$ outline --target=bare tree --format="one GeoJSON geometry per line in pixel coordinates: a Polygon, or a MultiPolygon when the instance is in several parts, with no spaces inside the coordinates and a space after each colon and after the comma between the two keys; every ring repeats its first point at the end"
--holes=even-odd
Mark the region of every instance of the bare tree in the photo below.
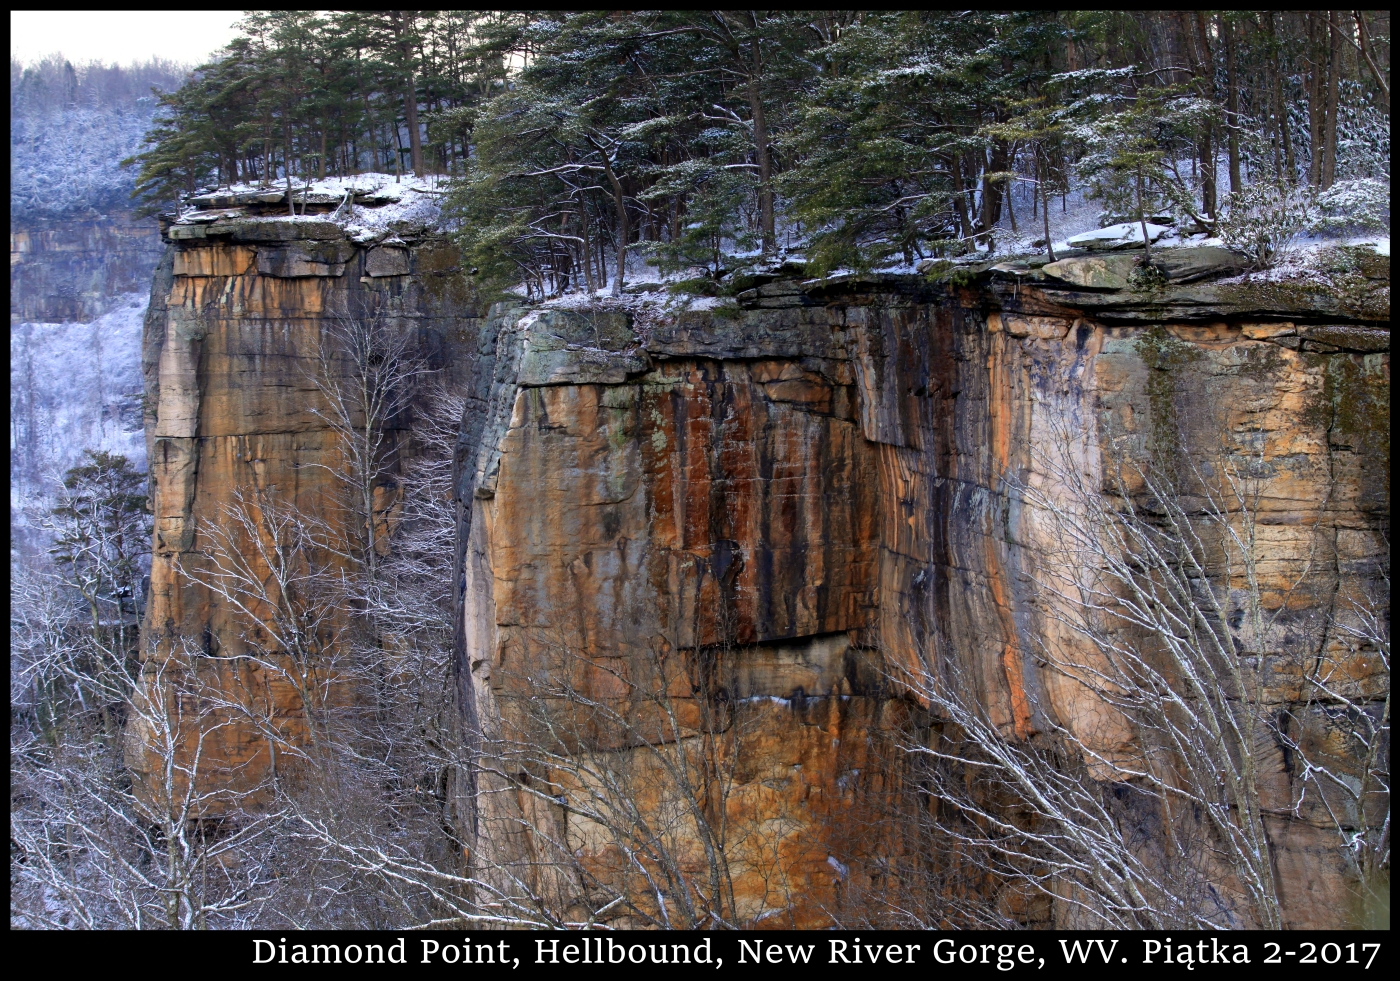
{"type": "Polygon", "coordinates": [[[397,481],[392,478],[400,461],[398,439],[416,395],[423,367],[414,355],[415,337],[367,300],[371,308],[350,316],[335,319],[324,329],[312,378],[321,395],[323,407],[315,411],[334,435],[337,458],[325,465],[346,493],[340,506],[348,511],[347,529],[358,550],[361,566],[369,582],[377,581],[380,555],[388,551],[387,538],[396,504],[397,481]]]}
{"type": "MultiPolygon", "coordinates": [[[[1282,594],[1266,600],[1258,522],[1263,466],[1246,455],[1217,454],[1207,461],[1178,451],[1174,465],[1141,462],[1119,438],[1105,454],[1104,478],[1095,478],[1082,437],[1060,432],[1037,452],[1036,479],[1014,488],[1041,534],[1035,581],[1043,602],[1037,655],[1049,695],[1030,693],[1031,734],[1016,734],[997,724],[967,667],[949,659],[900,679],[943,719],[912,752],[928,761],[927,777],[954,813],[937,824],[940,833],[972,850],[995,877],[1053,899],[1062,924],[1136,928],[1281,927],[1283,920],[1268,818],[1290,813],[1273,801],[1261,763],[1280,742],[1279,709],[1288,707],[1268,681],[1276,658],[1307,659],[1279,620],[1313,571],[1309,560],[1282,594]]],[[[1312,786],[1346,785],[1352,803],[1335,823],[1342,836],[1337,845],[1361,854],[1371,870],[1388,861],[1388,675],[1381,703],[1364,704],[1338,690],[1338,673],[1314,670],[1310,682],[1330,710],[1350,719],[1350,736],[1363,750],[1347,762],[1312,760],[1312,786]]],[[[1388,662],[1388,645],[1377,622],[1367,634],[1388,662]]]]}
{"type": "Polygon", "coordinates": [[[136,646],[134,582],[150,531],[125,460],[100,453],[68,473],[66,496],[53,511],[57,534],[56,573],[21,565],[12,584],[11,799],[12,923],[28,926],[107,928],[116,926],[183,929],[236,924],[259,899],[265,885],[258,847],[280,816],[274,809],[254,813],[244,806],[259,788],[239,790],[218,742],[226,725],[213,717],[210,682],[184,658],[140,660],[136,646]]]}
{"type": "Polygon", "coordinates": [[[462,772],[468,763],[451,665],[451,567],[456,514],[451,495],[451,453],[464,399],[455,393],[426,384],[411,335],[376,315],[338,320],[324,335],[312,377],[322,398],[317,412],[333,437],[321,467],[328,479],[296,499],[254,475],[201,531],[198,553],[180,559],[182,573],[217,596],[235,632],[201,654],[224,678],[216,709],[256,736],[273,783],[275,807],[288,815],[279,840],[278,889],[257,915],[264,925],[381,927],[456,923],[547,924],[534,907],[522,906],[467,870],[466,845],[457,838],[462,772]],[[407,413],[418,415],[417,447],[404,446],[407,413]]]}
{"type": "Polygon", "coordinates": [[[127,722],[135,743],[124,751],[70,718],[55,741],[28,740],[12,747],[12,876],[18,896],[12,914],[27,926],[159,928],[184,929],[238,925],[267,889],[265,864],[258,860],[259,848],[282,815],[266,809],[249,810],[242,803],[256,791],[231,791],[217,745],[222,725],[208,717],[203,685],[176,662],[164,662],[128,679],[127,722]]]}
{"type": "Polygon", "coordinates": [[[1370,588],[1344,605],[1331,625],[1342,644],[1340,657],[1323,646],[1302,676],[1307,687],[1304,703],[1292,707],[1279,721],[1280,740],[1294,759],[1297,772],[1291,803],[1292,817],[1331,826],[1340,838],[1339,850],[1357,886],[1357,920],[1367,928],[1383,928],[1387,922],[1390,860],[1390,630],[1388,607],[1390,581],[1387,567],[1369,584],[1370,588]],[[1369,656],[1379,669],[1369,678],[1355,676],[1354,665],[1365,665],[1369,656]]]}

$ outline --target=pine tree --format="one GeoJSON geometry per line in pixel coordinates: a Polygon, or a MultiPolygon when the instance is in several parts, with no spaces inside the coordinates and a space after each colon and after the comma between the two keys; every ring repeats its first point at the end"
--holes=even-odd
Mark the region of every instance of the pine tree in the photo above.
{"type": "Polygon", "coordinates": [[[124,615],[135,615],[140,592],[141,558],[149,552],[150,521],[146,507],[145,475],[135,469],[124,455],[87,450],[86,461],[66,471],[63,482],[64,490],[52,512],[55,539],[50,551],[68,583],[79,592],[88,608],[94,632],[114,618],[120,624],[124,615]]]}
{"type": "MultiPolygon", "coordinates": [[[[1004,217],[1016,226],[1015,188],[1032,187],[1031,212],[1049,236],[1044,206],[1078,174],[1114,213],[1170,207],[1203,227],[1214,227],[1221,210],[1216,171],[1222,163],[1234,194],[1267,175],[1322,187],[1358,180],[1389,184],[1388,14],[1226,11],[908,12],[654,11],[597,12],[338,11],[249,13],[238,40],[161,100],[162,112],[140,155],[137,194],[155,211],[202,187],[246,181],[292,189],[299,181],[376,170],[402,175],[441,169],[459,181],[451,204],[482,286],[526,286],[530,293],[625,284],[628,266],[642,258],[673,273],[693,269],[716,279],[776,260],[781,237],[799,236],[813,269],[862,268],[993,247],[1004,217]]],[[[43,98],[59,100],[72,85],[58,64],[43,98]]],[[[38,91],[23,75],[12,91],[38,91]]]]}

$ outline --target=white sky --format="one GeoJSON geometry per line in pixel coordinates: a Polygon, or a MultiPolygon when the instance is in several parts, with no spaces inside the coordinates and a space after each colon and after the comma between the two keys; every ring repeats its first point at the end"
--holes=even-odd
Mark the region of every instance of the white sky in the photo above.
{"type": "Polygon", "coordinates": [[[233,24],[242,17],[241,11],[11,11],[11,57],[27,64],[57,51],[74,63],[93,61],[122,64],[141,62],[157,57],[194,65],[206,61],[212,53],[232,40],[236,33],[233,24]]]}

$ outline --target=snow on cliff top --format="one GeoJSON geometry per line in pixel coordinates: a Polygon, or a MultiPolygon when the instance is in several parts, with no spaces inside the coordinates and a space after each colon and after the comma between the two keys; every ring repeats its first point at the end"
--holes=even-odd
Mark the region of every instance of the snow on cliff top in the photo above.
{"type": "Polygon", "coordinates": [[[237,215],[251,205],[264,210],[259,219],[267,221],[331,220],[343,226],[351,239],[364,244],[400,231],[430,227],[439,222],[442,200],[447,192],[445,179],[430,175],[422,178],[371,172],[360,175],[292,182],[292,197],[298,210],[314,208],[312,213],[292,215],[275,213],[269,209],[286,206],[286,186],[242,183],[203,192],[189,199],[189,205],[182,210],[177,223],[194,224],[237,215]]]}

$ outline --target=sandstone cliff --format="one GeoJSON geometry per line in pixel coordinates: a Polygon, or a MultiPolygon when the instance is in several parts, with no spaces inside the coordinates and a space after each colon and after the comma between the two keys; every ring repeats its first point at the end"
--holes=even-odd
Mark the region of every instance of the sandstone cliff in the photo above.
{"type": "MultiPolygon", "coordinates": [[[[1337,627],[1388,563],[1388,260],[1342,255],[1336,283],[1304,285],[1237,278],[1229,255],[1168,255],[1160,283],[1135,283],[1131,256],[1071,256],[1047,267],[1019,264],[805,282],[797,269],[758,279],[733,303],[688,310],[631,300],[574,307],[476,306],[447,246],[420,224],[366,237],[330,216],[256,217],[246,202],[209,200],[204,215],[168,227],[169,254],[155,277],[144,351],[155,534],[147,655],[215,653],[228,688],[248,684],[239,656],[258,647],[245,616],[201,584],[214,529],[238,494],[251,488],[312,511],[323,506],[337,453],[311,369],[327,326],[372,304],[414,335],[419,351],[469,395],[456,447],[458,633],[455,653],[463,710],[486,764],[467,782],[458,835],[483,878],[499,868],[566,905],[583,901],[588,878],[630,875],[608,816],[562,805],[602,774],[632,787],[640,811],[657,815],[691,807],[724,816],[735,912],[742,922],[824,926],[855,896],[883,889],[874,870],[895,846],[872,804],[898,771],[899,741],[940,724],[911,680],[931,664],[959,664],[998,727],[1019,739],[1064,724],[1111,762],[1133,739],[1044,663],[1047,638],[1073,647],[1049,581],[1061,562],[1044,509],[1027,503],[1026,487],[1053,501],[1064,476],[1046,468],[1046,448],[1071,447],[1088,482],[1105,487],[1126,453],[1147,454],[1151,427],[1168,412],[1184,439],[1255,467],[1262,594],[1278,628],[1275,649],[1259,651],[1265,699],[1281,708],[1305,702],[1301,649],[1338,666],[1362,698],[1388,687],[1388,668],[1337,627]],[[691,744],[724,761],[705,788],[677,776],[691,744]],[[568,842],[578,863],[572,872],[540,858],[532,839],[568,842]],[[584,699],[591,714],[562,729],[554,706],[584,699]]],[[[1304,774],[1284,744],[1256,747],[1289,924],[1334,926],[1347,914],[1347,884],[1327,814],[1294,806],[1304,774]]],[[[676,861],[702,876],[714,836],[683,815],[669,826],[676,861]]],[[[222,733],[225,766],[266,759],[256,731],[233,728],[222,733]]],[[[1019,905],[988,882],[973,891],[1028,923],[1060,915],[1019,905]]],[[[402,461],[415,455],[411,413],[398,421],[402,461]]],[[[1322,714],[1301,741],[1332,739],[1322,714]]],[[[295,692],[279,693],[285,720],[300,711],[295,692]]]]}
{"type": "Polygon", "coordinates": [[[117,298],[130,293],[145,292],[162,248],[156,221],[137,218],[128,212],[118,211],[108,215],[62,220],[34,219],[11,227],[11,322],[89,322],[107,311],[117,298]]]}

